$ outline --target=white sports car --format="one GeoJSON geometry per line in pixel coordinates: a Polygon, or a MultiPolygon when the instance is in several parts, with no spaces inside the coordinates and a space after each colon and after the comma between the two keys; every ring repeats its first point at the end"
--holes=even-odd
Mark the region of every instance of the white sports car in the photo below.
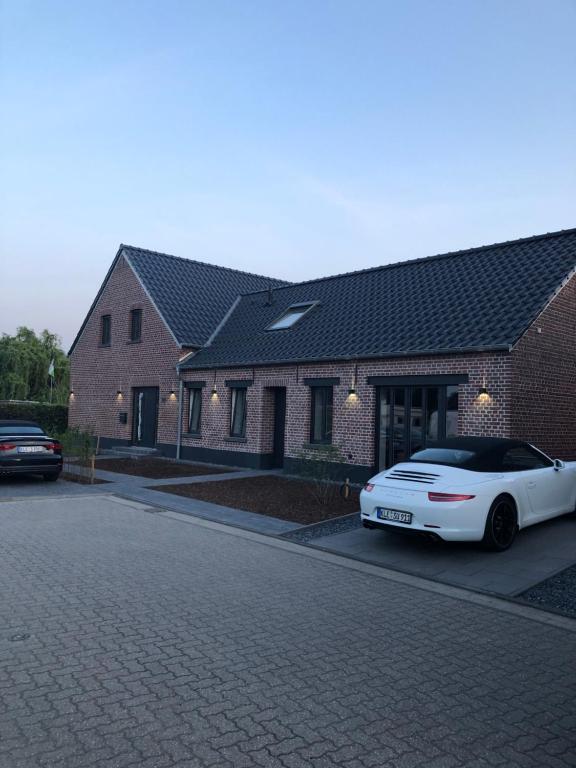
{"type": "Polygon", "coordinates": [[[512,439],[477,437],[457,437],[438,442],[413,454],[410,459],[378,474],[366,484],[360,495],[361,516],[364,527],[394,529],[452,541],[482,541],[491,550],[502,551],[510,547],[519,529],[557,516],[576,511],[576,463],[553,460],[528,443],[512,439]]]}

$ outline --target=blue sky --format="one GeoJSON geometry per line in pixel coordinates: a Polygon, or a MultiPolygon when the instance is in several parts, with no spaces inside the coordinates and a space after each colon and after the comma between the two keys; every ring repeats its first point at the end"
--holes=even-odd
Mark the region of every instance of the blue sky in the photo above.
{"type": "Polygon", "coordinates": [[[255,0],[121,1],[0,0],[1,57],[0,184],[0,331],[13,332],[17,324],[51,328],[70,343],[121,242],[283,278],[298,280],[576,226],[576,0],[255,0]]]}

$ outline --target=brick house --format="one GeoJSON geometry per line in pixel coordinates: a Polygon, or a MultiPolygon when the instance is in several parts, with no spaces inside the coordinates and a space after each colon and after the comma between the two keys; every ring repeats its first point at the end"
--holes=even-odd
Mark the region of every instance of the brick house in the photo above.
{"type": "MultiPolygon", "coordinates": [[[[177,372],[165,373],[164,393],[174,391],[160,417],[157,442],[164,454],[188,459],[251,467],[281,466],[294,471],[304,452],[329,443],[338,448],[342,474],[360,481],[431,441],[452,434],[512,436],[529,440],[556,458],[576,459],[576,229],[299,283],[262,285],[231,300],[202,344],[180,345],[177,372]]],[[[73,382],[86,377],[86,352],[93,356],[98,342],[94,329],[72,355],[73,382]]],[[[116,416],[107,400],[93,426],[109,440],[121,437],[116,416]]],[[[76,397],[71,412],[72,423],[81,424],[91,406],[78,406],[76,397]]],[[[132,304],[116,294],[125,316],[132,304]]],[[[91,323],[99,329],[101,308],[91,323]]],[[[108,397],[117,384],[108,379],[108,397]]],[[[87,397],[99,388],[95,382],[87,397]]],[[[125,425],[124,439],[131,429],[125,425]]]]}
{"type": "Polygon", "coordinates": [[[175,366],[183,356],[204,345],[241,293],[286,284],[281,281],[125,245],[121,245],[69,352],[71,367],[71,391],[69,403],[69,425],[75,427],[88,428],[100,437],[101,446],[126,445],[154,446],[175,444],[178,380],[175,366]]]}

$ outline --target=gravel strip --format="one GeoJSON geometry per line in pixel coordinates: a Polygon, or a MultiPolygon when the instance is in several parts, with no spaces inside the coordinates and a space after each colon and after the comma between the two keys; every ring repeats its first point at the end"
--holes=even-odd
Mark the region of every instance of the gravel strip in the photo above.
{"type": "Polygon", "coordinates": [[[518,596],[523,600],[536,604],[543,608],[550,608],[561,612],[567,615],[576,617],[576,564],[564,570],[552,577],[531,588],[518,596]]]}
{"type": "Polygon", "coordinates": [[[299,529],[281,534],[283,538],[302,543],[307,543],[312,540],[318,538],[338,534],[361,527],[360,512],[356,512],[345,516],[305,526],[299,529]]]}

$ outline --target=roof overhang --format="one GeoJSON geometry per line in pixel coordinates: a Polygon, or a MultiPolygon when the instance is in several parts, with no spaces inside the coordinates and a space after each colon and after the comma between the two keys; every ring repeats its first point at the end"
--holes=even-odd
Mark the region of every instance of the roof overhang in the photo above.
{"type": "Polygon", "coordinates": [[[232,368],[236,369],[284,366],[288,365],[319,364],[324,364],[332,362],[355,362],[406,358],[413,357],[459,356],[489,353],[510,353],[512,348],[508,343],[503,345],[481,346],[462,348],[427,350],[411,350],[400,352],[369,354],[362,354],[351,356],[339,356],[287,359],[267,361],[225,362],[212,363],[208,362],[203,364],[200,356],[201,350],[194,355],[194,360],[198,359],[198,365],[185,366],[183,361],[177,366],[181,371],[192,370],[208,370],[232,368]]]}

